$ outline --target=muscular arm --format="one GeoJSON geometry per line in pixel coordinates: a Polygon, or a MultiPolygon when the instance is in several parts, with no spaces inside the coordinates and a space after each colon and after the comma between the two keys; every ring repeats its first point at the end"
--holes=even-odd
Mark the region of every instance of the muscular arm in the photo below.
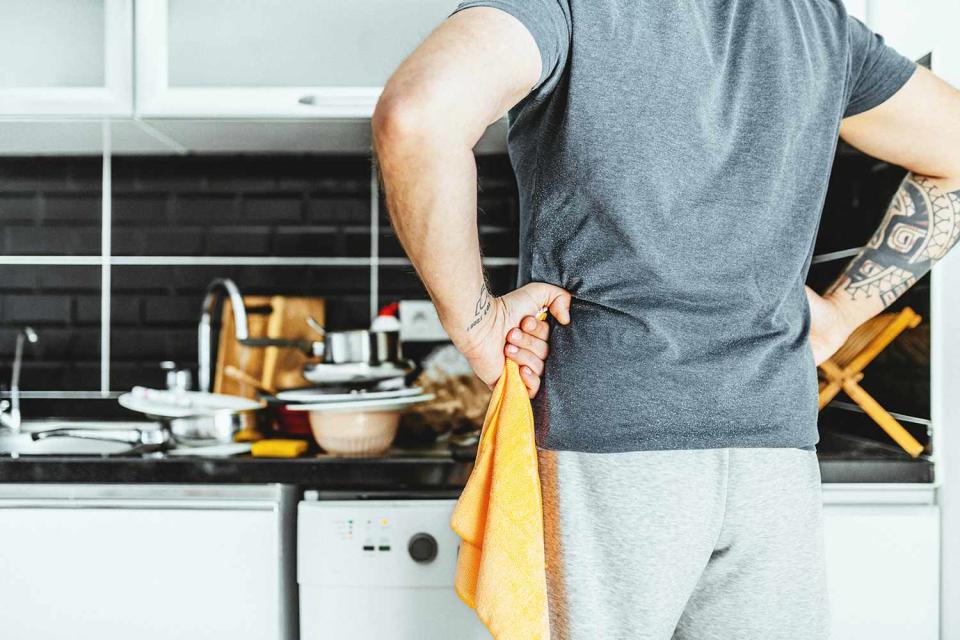
{"type": "MultiPolygon", "coordinates": [[[[401,242],[435,304],[443,324],[455,345],[467,356],[479,377],[491,384],[502,372],[506,334],[545,305],[563,322],[569,295],[555,287],[530,285],[499,299],[488,293],[480,255],[476,218],[476,166],[472,150],[486,128],[530,92],[540,75],[540,53],[532,36],[517,19],[497,9],[473,8],[456,14],[443,23],[398,69],[386,85],[373,117],[374,142],[391,219],[401,242]]],[[[524,362],[524,352],[516,359],[528,367],[522,371],[532,392],[530,374],[540,375],[542,362],[524,362]]],[[[527,322],[538,336],[546,338],[546,325],[527,322]]],[[[546,343],[533,345],[540,360],[546,357],[546,343]]]]}
{"type": "MultiPolygon", "coordinates": [[[[884,309],[932,268],[960,239],[960,93],[925,69],[919,68],[902,89],[878,107],[844,120],[840,132],[843,139],[867,154],[907,168],[910,172],[895,195],[881,224],[862,251],[849,264],[823,297],[839,317],[840,327],[829,341],[832,348],[839,347],[852,330],[884,309]]],[[[815,321],[810,333],[816,352],[818,328],[815,321]]],[[[815,299],[811,301],[814,315],[820,310],[815,299]]]]}

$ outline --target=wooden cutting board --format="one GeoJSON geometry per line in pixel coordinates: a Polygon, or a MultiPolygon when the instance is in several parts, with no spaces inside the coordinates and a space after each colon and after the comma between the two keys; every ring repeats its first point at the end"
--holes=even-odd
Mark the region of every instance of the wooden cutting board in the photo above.
{"type": "MultiPolygon", "coordinates": [[[[302,375],[303,366],[310,359],[298,349],[271,347],[247,347],[236,342],[232,310],[229,300],[224,300],[214,382],[214,391],[252,398],[257,394],[253,386],[224,375],[225,366],[231,365],[259,380],[264,387],[279,389],[310,386],[302,375]]],[[[325,321],[325,304],[323,298],[314,297],[262,296],[244,296],[244,303],[247,310],[250,337],[317,340],[321,337],[307,324],[307,317],[312,317],[322,325],[325,321]]]]}

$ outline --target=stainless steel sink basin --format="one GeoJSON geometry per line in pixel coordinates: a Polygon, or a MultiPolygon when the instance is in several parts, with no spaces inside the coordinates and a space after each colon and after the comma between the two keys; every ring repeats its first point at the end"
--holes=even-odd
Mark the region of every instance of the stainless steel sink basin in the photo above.
{"type": "Polygon", "coordinates": [[[5,431],[0,431],[0,455],[6,456],[29,455],[105,455],[122,453],[131,450],[131,445],[126,443],[105,441],[83,438],[57,436],[34,441],[31,434],[55,429],[76,428],[95,430],[136,429],[159,429],[159,424],[143,421],[71,420],[52,419],[46,420],[23,421],[20,434],[15,434],[5,431]]]}

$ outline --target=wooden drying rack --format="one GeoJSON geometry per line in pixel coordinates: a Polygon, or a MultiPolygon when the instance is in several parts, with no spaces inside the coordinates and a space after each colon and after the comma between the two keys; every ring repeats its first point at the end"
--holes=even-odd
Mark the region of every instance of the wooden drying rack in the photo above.
{"type": "Polygon", "coordinates": [[[822,377],[819,387],[819,405],[821,410],[843,390],[868,415],[905,451],[914,459],[924,451],[924,446],[870,395],[859,384],[864,377],[863,370],[895,339],[905,330],[915,328],[921,323],[922,318],[908,307],[899,312],[883,313],[869,320],[854,331],[847,341],[834,355],[818,366],[822,377]]]}

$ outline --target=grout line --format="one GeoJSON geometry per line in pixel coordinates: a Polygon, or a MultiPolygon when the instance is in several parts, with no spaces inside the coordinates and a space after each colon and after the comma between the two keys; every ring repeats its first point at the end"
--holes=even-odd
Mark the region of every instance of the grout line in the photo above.
{"type": "MultiPolygon", "coordinates": [[[[519,259],[512,257],[482,257],[482,264],[485,266],[491,266],[495,267],[502,266],[519,266],[519,259]]],[[[409,264],[409,260],[404,259],[408,265],[409,264]]]]}
{"type": "Polygon", "coordinates": [[[379,189],[377,174],[376,159],[372,158],[370,167],[370,322],[376,317],[379,305],[379,189]]]}
{"type": "Polygon", "coordinates": [[[257,256],[113,256],[112,263],[118,266],[200,266],[234,265],[269,266],[366,266],[370,263],[369,257],[279,257],[257,256]]]}
{"type": "MultiPolygon", "coordinates": [[[[109,255],[109,263],[113,266],[246,266],[350,266],[365,267],[375,261],[378,267],[407,267],[412,265],[407,258],[376,256],[374,260],[369,257],[308,257],[220,256],[125,256],[109,255]]],[[[56,256],[34,255],[0,255],[0,265],[52,265],[97,266],[103,264],[103,256],[56,256]]],[[[518,266],[518,259],[513,257],[483,257],[483,264],[487,266],[518,266]]]]}
{"type": "Polygon", "coordinates": [[[0,265],[72,265],[76,266],[83,265],[101,265],[103,261],[102,256],[57,256],[35,255],[0,255],[0,265]]]}
{"type": "Polygon", "coordinates": [[[102,124],[102,176],[101,199],[102,203],[101,220],[101,317],[100,392],[105,398],[110,393],[110,375],[111,305],[111,284],[112,218],[112,166],[111,129],[110,122],[106,120],[102,124]]]}

